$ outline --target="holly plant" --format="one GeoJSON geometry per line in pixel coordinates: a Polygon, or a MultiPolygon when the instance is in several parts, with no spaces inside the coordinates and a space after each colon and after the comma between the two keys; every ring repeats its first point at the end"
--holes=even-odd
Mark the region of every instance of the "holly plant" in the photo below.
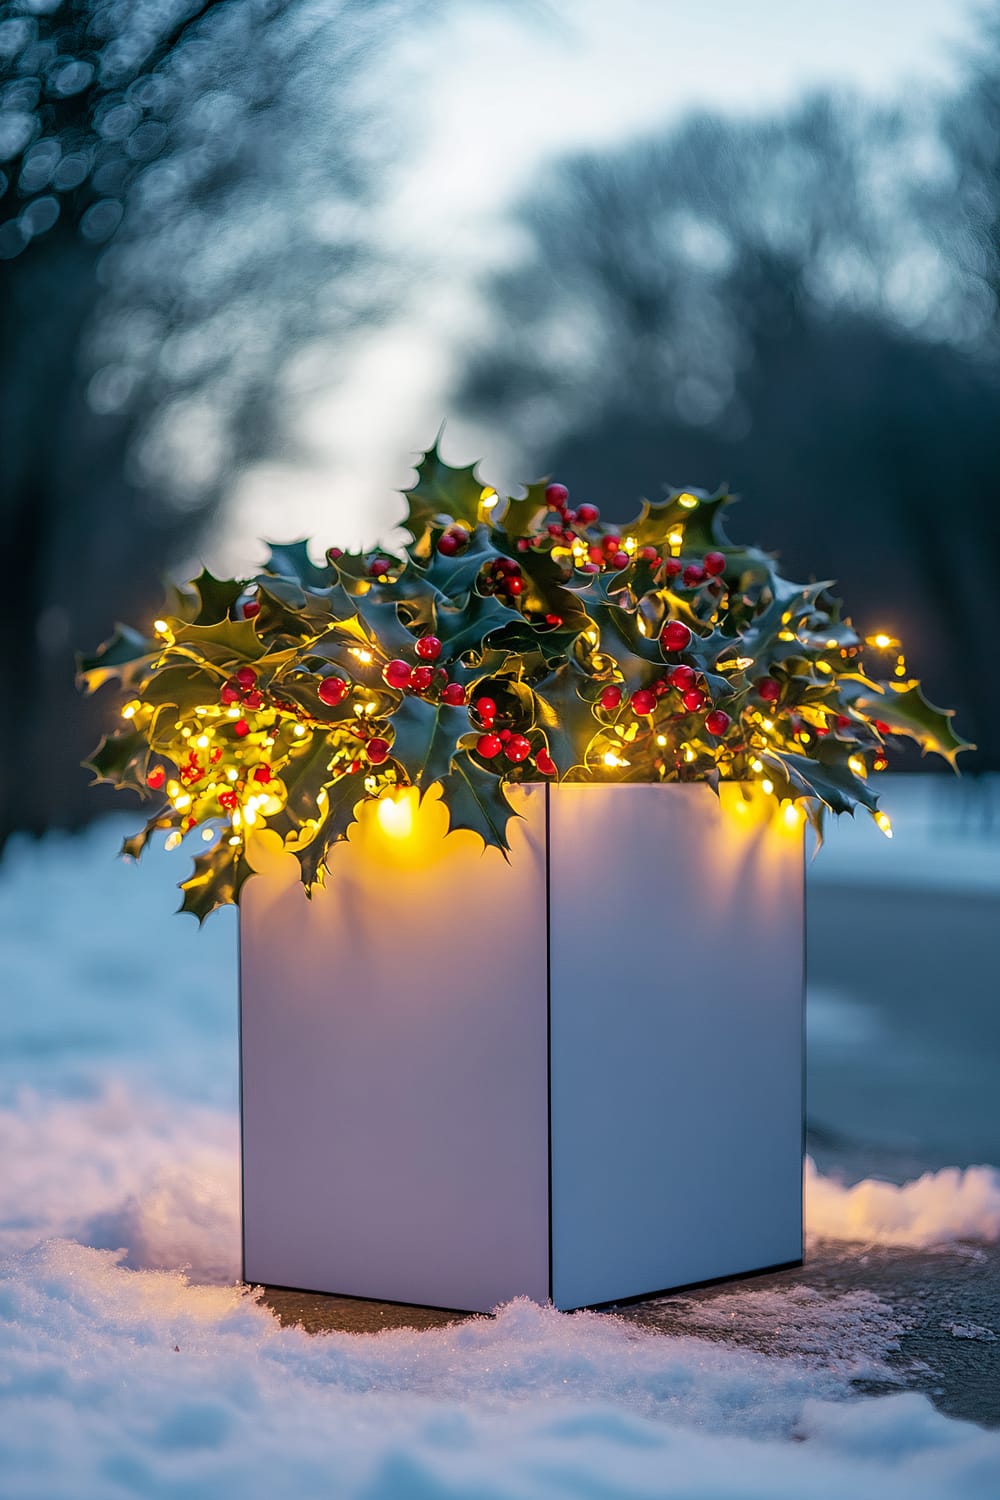
{"type": "Polygon", "coordinates": [[[468,468],[451,468],[434,448],[422,458],[404,522],[411,540],[402,552],[349,553],[332,546],[317,565],[304,542],[271,547],[267,563],[252,580],[219,580],[207,571],[175,591],[149,634],[122,626],[79,671],[87,692],[113,681],[122,698],[121,722],[87,762],[98,780],[137,790],[155,803],[145,827],[123,846],[136,859],[157,829],[175,846],[196,829],[208,847],[196,855],[181,907],[202,919],[221,903],[236,902],[251,870],[245,848],[253,830],[268,827],[296,857],[307,892],[324,881],[330,846],[344,838],[360,804],[402,787],[440,787],[452,829],[471,829],[488,844],[508,849],[509,787],[523,781],[754,782],[794,819],[865,808],[891,833],[871,783],[901,735],[952,763],[967,744],[952,730],[952,712],[929,705],[891,636],[858,637],[825,583],[799,584],[780,578],[768,553],[730,543],[723,524],[728,492],[673,491],[620,528],[608,526],[590,502],[572,507],[565,485],[532,484],[522,497],[503,497],[468,468]]]}

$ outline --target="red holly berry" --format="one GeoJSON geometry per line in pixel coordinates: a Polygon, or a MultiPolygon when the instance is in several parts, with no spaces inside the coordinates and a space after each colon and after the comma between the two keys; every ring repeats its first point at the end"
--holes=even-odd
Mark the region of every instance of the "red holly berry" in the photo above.
{"type": "Polygon", "coordinates": [[[610,566],[617,570],[623,569],[629,565],[630,561],[629,555],[625,550],[620,550],[611,555],[610,560],[610,566]]]}
{"type": "Polygon", "coordinates": [[[509,595],[518,596],[523,592],[525,586],[524,579],[519,576],[511,576],[506,579],[505,587],[506,591],[509,595]]]}
{"type": "Polygon", "coordinates": [[[836,718],[836,727],[838,731],[844,732],[853,730],[854,726],[854,722],[848,715],[838,715],[836,718]]]}
{"type": "Polygon", "coordinates": [[[589,561],[579,565],[579,571],[589,574],[593,574],[600,571],[600,563],[589,561]]]}
{"type": "Polygon", "coordinates": [[[486,695],[477,699],[473,705],[476,713],[482,723],[488,726],[494,721],[497,711],[497,706],[494,700],[486,695]]]}
{"type": "Polygon", "coordinates": [[[697,675],[693,668],[685,664],[677,664],[669,669],[667,677],[671,686],[683,691],[695,686],[697,675]]]}
{"type": "Polygon", "coordinates": [[[619,551],[621,547],[621,539],[619,535],[615,534],[609,534],[601,539],[601,547],[605,556],[609,556],[619,551]]]}
{"type": "Polygon", "coordinates": [[[508,728],[504,728],[499,731],[499,736],[502,743],[506,744],[511,739],[513,731],[508,728]]]}
{"type": "Polygon", "coordinates": [[[653,567],[660,566],[661,558],[655,547],[649,546],[643,546],[639,550],[637,555],[639,559],[648,563],[653,567]]]}
{"type": "Polygon", "coordinates": [[[220,792],[218,796],[218,800],[221,807],[228,811],[234,810],[238,804],[238,797],[235,791],[227,789],[220,792]]]}
{"type": "Polygon", "coordinates": [[[164,785],[166,777],[166,773],[163,766],[155,766],[148,773],[146,779],[147,786],[153,790],[158,790],[164,785]]]}
{"type": "Polygon", "coordinates": [[[229,679],[222,686],[219,693],[220,701],[226,705],[231,705],[241,700],[242,696],[242,692],[237,682],[233,679],[229,679]]]}
{"type": "Polygon", "coordinates": [[[245,619],[250,619],[255,617],[259,614],[260,608],[260,603],[255,600],[251,600],[244,603],[242,612],[245,619]]]}
{"type": "Polygon", "coordinates": [[[704,570],[700,565],[690,564],[683,569],[683,581],[686,586],[693,587],[703,582],[706,576],[704,570]]]}
{"type": "Polygon", "coordinates": [[[554,613],[547,613],[544,618],[545,624],[553,628],[558,628],[562,626],[564,622],[562,615],[554,613]]]}
{"type": "Polygon", "coordinates": [[[520,552],[526,552],[530,549],[531,543],[528,538],[523,537],[518,539],[517,544],[517,550],[520,552]]]}
{"type": "Polygon", "coordinates": [[[504,753],[507,759],[514,763],[521,763],[529,756],[531,748],[529,741],[524,735],[514,733],[504,745],[504,753]]]}
{"type": "Polygon", "coordinates": [[[511,576],[520,574],[520,565],[514,559],[506,558],[499,558],[494,565],[498,573],[511,576]]]}
{"type": "Polygon", "coordinates": [[[613,712],[617,710],[622,702],[623,692],[619,686],[612,685],[605,688],[600,695],[599,706],[607,712],[613,712]]]}
{"type": "Polygon", "coordinates": [[[318,695],[322,702],[329,706],[336,706],[342,702],[349,690],[349,685],[345,680],[337,676],[329,676],[322,679],[318,686],[318,695]]]}
{"type": "Polygon", "coordinates": [[[603,550],[599,544],[594,544],[588,548],[588,557],[590,562],[597,564],[602,564],[604,556],[603,550]]]}
{"type": "Polygon", "coordinates": [[[552,483],[547,486],[544,493],[546,503],[557,510],[564,506],[569,497],[568,487],[560,483],[552,483]]]}
{"type": "Polygon", "coordinates": [[[250,731],[250,726],[243,718],[236,721],[233,727],[237,737],[242,738],[247,736],[250,731]]]}
{"type": "Polygon", "coordinates": [[[670,685],[666,677],[662,677],[655,680],[652,685],[652,690],[657,698],[662,697],[668,690],[670,685]]]}
{"type": "Polygon", "coordinates": [[[652,691],[645,689],[638,689],[631,695],[630,704],[634,713],[644,716],[652,713],[656,705],[656,696],[652,691]]]}
{"type": "Polygon", "coordinates": [[[253,710],[258,710],[263,706],[264,702],[263,696],[258,690],[254,689],[244,694],[243,703],[246,708],[253,710]]]}
{"type": "Polygon", "coordinates": [[[713,551],[706,554],[702,564],[705,574],[711,577],[718,577],[724,573],[726,566],[726,558],[721,552],[713,551]]]}
{"type": "Polygon", "coordinates": [[[576,514],[576,519],[579,524],[585,527],[591,526],[597,523],[600,518],[600,513],[597,507],[589,503],[585,503],[577,507],[576,514]]]}
{"type": "Polygon", "coordinates": [[[388,685],[397,689],[404,689],[410,685],[411,677],[411,669],[407,663],[400,659],[392,659],[385,667],[382,674],[383,678],[388,685]]]}
{"type": "Polygon", "coordinates": [[[876,719],[874,725],[877,731],[882,735],[888,735],[891,733],[891,729],[889,725],[883,721],[876,719]]]}
{"type": "Polygon", "coordinates": [[[222,759],[223,751],[220,746],[215,746],[210,750],[209,759],[212,765],[216,764],[222,759]]]}
{"type": "Polygon", "coordinates": [[[697,688],[690,688],[683,693],[681,701],[685,709],[689,712],[696,712],[701,709],[705,702],[705,696],[701,690],[697,688]]]}
{"type": "Polygon", "coordinates": [[[326,557],[331,564],[338,562],[344,555],[344,550],[338,547],[332,546],[326,550],[326,557]]]}
{"type": "Polygon", "coordinates": [[[492,759],[501,752],[502,744],[499,735],[492,733],[485,733],[478,738],[476,746],[477,751],[483,758],[492,759]]]}
{"type": "Polygon", "coordinates": [[[557,774],[557,768],[548,751],[544,747],[535,754],[535,763],[538,770],[543,776],[551,776],[557,774]]]}
{"type": "Polygon", "coordinates": [[[708,733],[715,737],[720,737],[725,734],[731,723],[730,716],[724,711],[720,709],[715,709],[705,718],[705,727],[708,733]]]}
{"type": "Polygon", "coordinates": [[[549,523],[546,528],[548,534],[554,538],[561,539],[563,531],[563,527],[561,522],[549,523]]]}
{"type": "Polygon", "coordinates": [[[772,703],[777,701],[781,694],[781,684],[771,677],[766,676],[757,680],[755,685],[759,696],[766,702],[772,703]]]}
{"type": "Polygon", "coordinates": [[[369,570],[370,576],[377,578],[385,577],[390,571],[390,563],[387,559],[381,558],[376,558],[370,565],[369,570]]]}
{"type": "Polygon", "coordinates": [[[449,532],[444,533],[439,539],[437,545],[437,551],[444,556],[454,556],[459,550],[461,543],[457,535],[453,532],[449,532]]]}
{"type": "Polygon", "coordinates": [[[680,621],[673,620],[667,623],[663,628],[660,635],[660,641],[665,650],[673,652],[684,650],[689,645],[692,638],[692,633],[688,626],[680,621]]]}
{"type": "Polygon", "coordinates": [[[449,682],[443,688],[441,694],[441,701],[450,706],[462,706],[466,700],[466,689],[461,683],[449,682]]]}
{"type": "Polygon", "coordinates": [[[434,678],[434,668],[429,665],[422,665],[414,668],[411,675],[410,685],[415,692],[424,692],[429,688],[434,678]]]}
{"type": "Polygon", "coordinates": [[[270,782],[272,775],[271,768],[267,765],[261,764],[254,768],[252,775],[255,782],[265,784],[270,782]]]}
{"type": "Polygon", "coordinates": [[[256,672],[250,666],[242,666],[235,674],[235,680],[243,690],[249,690],[255,685],[257,678],[256,672]]]}
{"type": "Polygon", "coordinates": [[[390,748],[388,743],[384,738],[374,737],[367,742],[366,749],[367,758],[371,764],[377,765],[383,763],[388,757],[390,748]]]}
{"type": "Polygon", "coordinates": [[[670,577],[674,577],[680,574],[682,570],[682,564],[679,559],[670,557],[664,560],[663,566],[666,576],[670,577]]]}
{"type": "Polygon", "coordinates": [[[577,513],[575,510],[566,508],[562,511],[563,519],[567,526],[570,526],[577,521],[577,513]]]}

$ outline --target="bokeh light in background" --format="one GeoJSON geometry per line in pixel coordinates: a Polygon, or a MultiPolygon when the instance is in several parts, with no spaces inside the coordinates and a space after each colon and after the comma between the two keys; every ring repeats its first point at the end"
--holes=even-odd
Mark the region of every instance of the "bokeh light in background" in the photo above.
{"type": "Polygon", "coordinates": [[[371,543],[399,518],[400,505],[390,492],[406,482],[406,462],[448,417],[447,450],[457,462],[480,456],[513,484],[526,477],[514,442],[499,426],[455,412],[450,394],[487,318],[482,282],[488,271],[516,260],[524,245],[510,212],[537,174],[564,152],[619,147],[636,134],[675,127],[692,110],[742,119],[766,118],[813,89],[857,90],[866,98],[889,102],[954,88],[971,31],[971,9],[942,0],[828,3],[803,8],[785,0],[761,8],[727,0],[709,7],[632,0],[610,7],[597,0],[574,0],[573,5],[471,6],[405,46],[397,63],[402,78],[392,86],[418,124],[418,150],[399,167],[380,221],[391,253],[409,262],[405,307],[357,341],[343,385],[321,392],[296,417],[313,455],[308,465],[258,467],[243,477],[235,493],[233,512],[212,552],[236,568],[249,566],[259,558],[252,539],[273,532],[279,514],[289,535],[313,535],[371,543]]]}
{"type": "Polygon", "coordinates": [[[7,444],[0,512],[18,569],[4,603],[0,693],[12,718],[0,788],[0,843],[14,829],[78,824],[105,804],[77,764],[102,727],[102,705],[74,701],[73,648],[91,649],[117,618],[153,618],[160,575],[207,563],[217,572],[248,569],[262,556],[256,540],[314,536],[317,546],[391,540],[410,460],[447,419],[444,455],[458,462],[481,456],[488,476],[509,484],[551,468],[614,513],[663,481],[712,486],[724,478],[748,500],[740,530],[782,550],[788,568],[837,575],[862,630],[890,627],[939,701],[957,704],[986,770],[1000,757],[1000,730],[982,688],[984,562],[994,551],[997,348],[996,118],[1000,12],[942,1],[699,7],[648,0],[450,4],[445,0],[87,0],[8,0],[0,8],[0,274],[5,290],[0,417],[7,444]],[[836,255],[815,252],[832,226],[836,255]],[[769,339],[789,314],[793,338],[769,339]]]}

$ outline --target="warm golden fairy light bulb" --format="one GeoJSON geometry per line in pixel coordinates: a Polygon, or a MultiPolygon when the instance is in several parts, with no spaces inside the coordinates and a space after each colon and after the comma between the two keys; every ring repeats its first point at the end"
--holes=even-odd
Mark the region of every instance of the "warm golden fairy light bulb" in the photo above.
{"type": "Polygon", "coordinates": [[[771,795],[774,790],[773,782],[766,778],[761,782],[762,789],[766,795],[771,795]]]}
{"type": "Polygon", "coordinates": [[[884,812],[879,812],[875,814],[875,820],[876,824],[880,830],[886,837],[891,839],[893,837],[890,817],[884,812]]]}
{"type": "Polygon", "coordinates": [[[866,644],[881,650],[886,650],[900,647],[900,641],[885,632],[878,632],[865,638],[866,644]]]}
{"type": "Polygon", "coordinates": [[[182,836],[179,831],[174,831],[168,835],[164,845],[165,850],[170,851],[178,847],[182,841],[182,836]]]}
{"type": "Polygon", "coordinates": [[[656,737],[656,742],[658,746],[662,747],[666,746],[667,742],[666,736],[659,734],[656,737]]]}
{"type": "Polygon", "coordinates": [[[371,664],[373,657],[372,652],[364,648],[355,647],[350,649],[350,654],[356,658],[361,664],[366,665],[371,664]]]}
{"type": "Polygon", "coordinates": [[[123,707],[121,711],[122,719],[131,720],[142,706],[140,700],[132,700],[123,707]]]}
{"type": "Polygon", "coordinates": [[[162,634],[168,632],[169,628],[168,623],[162,619],[158,619],[154,621],[154,629],[157,633],[162,634]]]}
{"type": "Polygon", "coordinates": [[[628,761],[620,757],[614,751],[606,751],[603,756],[603,762],[605,766],[609,768],[624,767],[630,764],[628,761]]]}
{"type": "Polygon", "coordinates": [[[794,802],[788,802],[784,805],[782,815],[785,823],[788,827],[793,828],[797,827],[801,816],[799,809],[794,802]]]}
{"type": "Polygon", "coordinates": [[[672,549],[679,550],[683,544],[683,530],[679,528],[675,528],[668,533],[668,543],[672,549]]]}
{"type": "Polygon", "coordinates": [[[678,496],[678,502],[684,509],[693,509],[697,507],[699,503],[698,498],[687,492],[685,492],[678,496]]]}

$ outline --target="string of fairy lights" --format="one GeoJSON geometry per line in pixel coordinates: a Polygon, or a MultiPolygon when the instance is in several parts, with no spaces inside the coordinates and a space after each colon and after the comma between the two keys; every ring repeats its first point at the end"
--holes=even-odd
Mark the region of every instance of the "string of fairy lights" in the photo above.
{"type": "Polygon", "coordinates": [[[449,470],[433,453],[435,512],[417,513],[412,491],[409,553],[327,551],[325,569],[277,555],[255,581],[220,584],[227,602],[206,625],[196,579],[186,617],[158,618],[137,666],[108,668],[99,652],[81,675],[91,688],[115,673],[134,688],[121,710],[126,745],[136,752],[118,778],[164,800],[147,827],[166,829],[169,849],[198,829],[216,869],[218,846],[241,856],[254,831],[273,826],[293,853],[322,840],[334,799],[351,806],[424,781],[431,743],[446,802],[450,773],[460,764],[483,809],[482,836],[499,843],[485,800],[520,780],[703,780],[715,776],[757,788],[792,828],[825,799],[821,778],[813,789],[803,766],[854,780],[881,833],[892,838],[891,820],[862,790],[870,775],[885,771],[894,734],[921,735],[892,712],[884,719],[846,685],[863,683],[885,703],[914,690],[900,641],[886,630],[859,637],[816,589],[783,584],[767,554],[713,542],[715,498],[684,491],[622,530],[604,525],[594,504],[571,505],[567,487],[553,483],[518,504],[532,513],[525,525],[493,487],[470,483],[471,470],[449,470]],[[408,700],[419,700],[428,735],[407,739],[401,727],[408,700]],[[367,602],[390,607],[395,628],[385,639],[367,602]],[[249,630],[254,650],[241,654],[229,629],[249,630]],[[275,605],[275,579],[292,586],[275,605]],[[505,647],[507,620],[521,632],[505,647]],[[481,637],[470,622],[486,619],[481,637]]]}

